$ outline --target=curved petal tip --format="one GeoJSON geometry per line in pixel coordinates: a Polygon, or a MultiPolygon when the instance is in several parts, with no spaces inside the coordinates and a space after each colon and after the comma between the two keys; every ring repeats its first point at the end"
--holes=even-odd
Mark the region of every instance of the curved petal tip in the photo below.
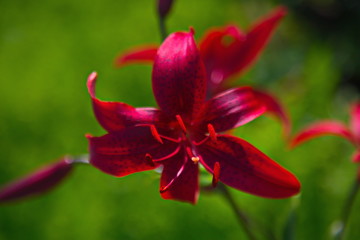
{"type": "Polygon", "coordinates": [[[356,151],[352,156],[352,162],[355,163],[360,163],[360,150],[356,151]]]}
{"type": "Polygon", "coordinates": [[[274,14],[280,17],[282,17],[286,15],[287,15],[288,11],[288,8],[285,6],[279,6],[274,10],[274,14]]]}
{"type": "Polygon", "coordinates": [[[193,35],[194,37],[195,33],[195,30],[191,25],[189,28],[189,33],[193,35]]]}
{"type": "Polygon", "coordinates": [[[352,134],[346,126],[340,122],[328,120],[326,121],[322,121],[314,123],[303,129],[290,140],[290,148],[293,148],[298,145],[304,142],[320,136],[329,135],[333,135],[342,137],[354,144],[355,143],[354,138],[352,134]]]}
{"type": "Polygon", "coordinates": [[[156,56],[157,51],[158,47],[157,45],[147,45],[145,46],[140,46],[127,50],[116,57],[114,62],[114,66],[117,68],[124,67],[122,66],[133,64],[152,64],[156,56]]]}
{"type": "Polygon", "coordinates": [[[93,72],[88,76],[87,83],[88,91],[91,97],[94,98],[95,98],[95,85],[97,78],[97,72],[93,72]]]}

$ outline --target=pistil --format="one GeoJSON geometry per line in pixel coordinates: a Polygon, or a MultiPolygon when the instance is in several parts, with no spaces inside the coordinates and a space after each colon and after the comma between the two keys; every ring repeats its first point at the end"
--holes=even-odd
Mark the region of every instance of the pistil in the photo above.
{"type": "Polygon", "coordinates": [[[189,158],[185,158],[185,160],[183,164],[178,171],[175,177],[171,179],[171,180],[166,186],[161,188],[160,191],[160,193],[163,193],[168,190],[171,185],[176,181],[174,180],[177,180],[183,171],[184,171],[186,163],[187,163],[187,159],[189,158]]]}

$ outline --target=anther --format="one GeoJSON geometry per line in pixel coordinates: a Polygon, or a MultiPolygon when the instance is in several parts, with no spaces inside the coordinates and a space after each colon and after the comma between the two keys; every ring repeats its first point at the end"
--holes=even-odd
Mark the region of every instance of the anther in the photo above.
{"type": "Polygon", "coordinates": [[[150,129],[153,136],[156,140],[162,144],[163,144],[163,142],[155,126],[154,125],[150,125],[150,129]]]}
{"type": "Polygon", "coordinates": [[[207,125],[209,134],[212,141],[217,141],[217,136],[214,128],[212,124],[209,124],[207,125]]]}
{"type": "Polygon", "coordinates": [[[151,166],[155,166],[155,164],[152,157],[148,152],[145,156],[145,159],[151,166]]]}
{"type": "Polygon", "coordinates": [[[212,186],[215,188],[216,187],[219,180],[220,172],[220,164],[219,162],[215,162],[213,172],[212,186]]]}
{"type": "Polygon", "coordinates": [[[184,123],[180,115],[176,115],[176,118],[182,130],[185,132],[187,131],[184,123]]]}

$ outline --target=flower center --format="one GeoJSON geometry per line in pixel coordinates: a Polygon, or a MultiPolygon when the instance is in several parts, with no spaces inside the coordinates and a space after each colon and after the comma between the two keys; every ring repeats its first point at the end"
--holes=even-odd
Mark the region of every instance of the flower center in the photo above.
{"type": "MultiPolygon", "coordinates": [[[[170,128],[179,133],[178,138],[176,139],[166,136],[159,134],[159,133],[154,125],[150,125],[150,130],[155,140],[159,142],[160,144],[164,144],[163,138],[164,139],[178,144],[177,148],[170,154],[166,156],[161,158],[155,159],[149,154],[145,154],[145,160],[149,162],[151,166],[155,166],[155,163],[161,163],[166,160],[170,159],[181,151],[185,151],[186,156],[183,160],[175,176],[164,186],[160,190],[161,193],[167,191],[183,172],[188,161],[191,160],[194,164],[198,164],[200,160],[200,155],[197,154],[196,147],[201,145],[210,140],[216,142],[217,140],[217,134],[212,124],[207,124],[208,134],[202,134],[204,138],[197,142],[195,136],[192,131],[192,126],[186,126],[180,114],[175,116],[177,122],[173,122],[178,125],[173,125],[170,128]]],[[[220,174],[220,166],[219,162],[216,162],[213,171],[213,175],[212,186],[215,188],[219,180],[220,174]]]]}
{"type": "Polygon", "coordinates": [[[175,131],[179,131],[179,137],[175,139],[170,137],[159,134],[159,133],[154,125],[149,125],[151,133],[156,141],[162,144],[164,144],[163,138],[164,139],[178,144],[178,146],[174,152],[167,156],[159,159],[153,159],[150,154],[146,154],[145,159],[152,163],[156,162],[160,162],[168,159],[178,153],[181,149],[185,149],[188,157],[195,165],[200,161],[200,157],[196,152],[196,146],[200,146],[210,139],[212,141],[217,141],[217,134],[212,124],[207,125],[208,130],[208,134],[203,134],[204,138],[203,137],[200,141],[196,141],[192,135],[191,126],[189,130],[180,115],[176,115],[176,124],[175,131]]]}

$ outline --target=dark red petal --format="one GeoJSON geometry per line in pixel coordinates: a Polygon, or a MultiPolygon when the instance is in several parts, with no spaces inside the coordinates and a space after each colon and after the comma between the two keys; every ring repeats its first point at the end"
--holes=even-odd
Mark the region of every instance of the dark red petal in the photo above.
{"type": "Polygon", "coordinates": [[[276,97],[266,92],[258,90],[254,90],[255,93],[257,98],[263,102],[263,103],[266,107],[266,112],[271,114],[278,118],[281,122],[283,126],[283,130],[284,134],[286,137],[290,135],[291,129],[291,124],[289,116],[280,102],[276,97]]]}
{"type": "Polygon", "coordinates": [[[108,102],[102,101],[96,98],[95,93],[95,86],[97,75],[96,73],[92,73],[88,78],[87,87],[92,100],[93,107],[94,113],[98,121],[103,128],[109,132],[117,131],[122,129],[126,127],[130,127],[139,124],[153,124],[159,122],[161,118],[161,111],[153,108],[135,108],[131,106],[124,103],[118,102],[108,102]]]}
{"type": "Polygon", "coordinates": [[[360,161],[360,150],[358,150],[353,154],[352,158],[352,162],[357,163],[359,163],[360,161]]]}
{"type": "Polygon", "coordinates": [[[241,139],[227,135],[220,135],[217,142],[209,141],[197,148],[201,156],[200,161],[209,172],[213,174],[213,170],[216,162],[219,162],[221,169],[219,177],[220,181],[232,187],[245,192],[263,197],[272,198],[284,198],[292,196],[296,194],[300,191],[300,183],[294,175],[282,167],[249,143],[241,139]]]}
{"type": "Polygon", "coordinates": [[[360,144],[360,102],[353,104],[351,111],[351,128],[352,132],[356,139],[359,144],[360,144]]]}
{"type": "Polygon", "coordinates": [[[170,35],[159,48],[153,69],[152,78],[152,84],[155,97],[161,109],[169,115],[172,116],[181,115],[185,121],[189,121],[199,110],[203,103],[205,97],[206,85],[206,73],[193,37],[193,32],[188,33],[182,32],[177,32],[170,35]]]}
{"type": "Polygon", "coordinates": [[[342,137],[348,140],[353,143],[354,143],[354,137],[345,125],[339,122],[330,120],[328,121],[323,121],[312,124],[307,127],[301,131],[292,139],[291,143],[291,147],[293,147],[297,145],[313,138],[325,135],[334,135],[342,137]]]}
{"type": "Polygon", "coordinates": [[[157,51],[158,47],[156,46],[143,46],[128,50],[117,57],[115,61],[115,66],[117,67],[121,67],[127,64],[140,63],[152,64],[154,61],[157,51]]]}
{"type": "Polygon", "coordinates": [[[196,164],[192,161],[189,158],[184,152],[181,152],[164,163],[163,169],[161,177],[160,188],[161,196],[165,199],[169,199],[189,202],[195,204],[197,201],[199,193],[198,166],[198,164],[196,164]]]}
{"type": "Polygon", "coordinates": [[[200,127],[201,131],[206,131],[208,124],[211,124],[216,132],[220,132],[224,131],[243,125],[252,120],[256,118],[265,112],[265,107],[255,96],[252,88],[248,87],[237,88],[231,89],[218,95],[206,102],[206,104],[201,113],[198,120],[200,127]]]}
{"type": "Polygon", "coordinates": [[[267,16],[254,25],[247,34],[243,34],[237,27],[231,26],[221,29],[214,29],[210,31],[200,43],[200,51],[206,67],[209,79],[208,88],[209,93],[213,94],[222,90],[221,87],[224,81],[236,74],[240,74],[255,61],[257,57],[268,41],[279,22],[286,13],[286,9],[283,7],[279,7],[267,16]]]}
{"type": "Polygon", "coordinates": [[[20,200],[27,197],[44,193],[52,189],[58,185],[71,171],[73,167],[72,160],[64,158],[58,162],[44,167],[29,175],[10,183],[11,184],[6,185],[0,189],[0,202],[5,202],[17,200],[20,200]]]}
{"type": "Polygon", "coordinates": [[[126,128],[120,131],[111,133],[100,137],[94,137],[88,136],[90,148],[90,162],[92,165],[106,173],[119,177],[125,176],[132,173],[154,169],[157,165],[150,161],[147,156],[150,155],[153,159],[162,158],[176,151],[177,144],[164,139],[163,140],[163,144],[159,143],[151,133],[150,127],[133,127],[131,128],[126,128]]]}

